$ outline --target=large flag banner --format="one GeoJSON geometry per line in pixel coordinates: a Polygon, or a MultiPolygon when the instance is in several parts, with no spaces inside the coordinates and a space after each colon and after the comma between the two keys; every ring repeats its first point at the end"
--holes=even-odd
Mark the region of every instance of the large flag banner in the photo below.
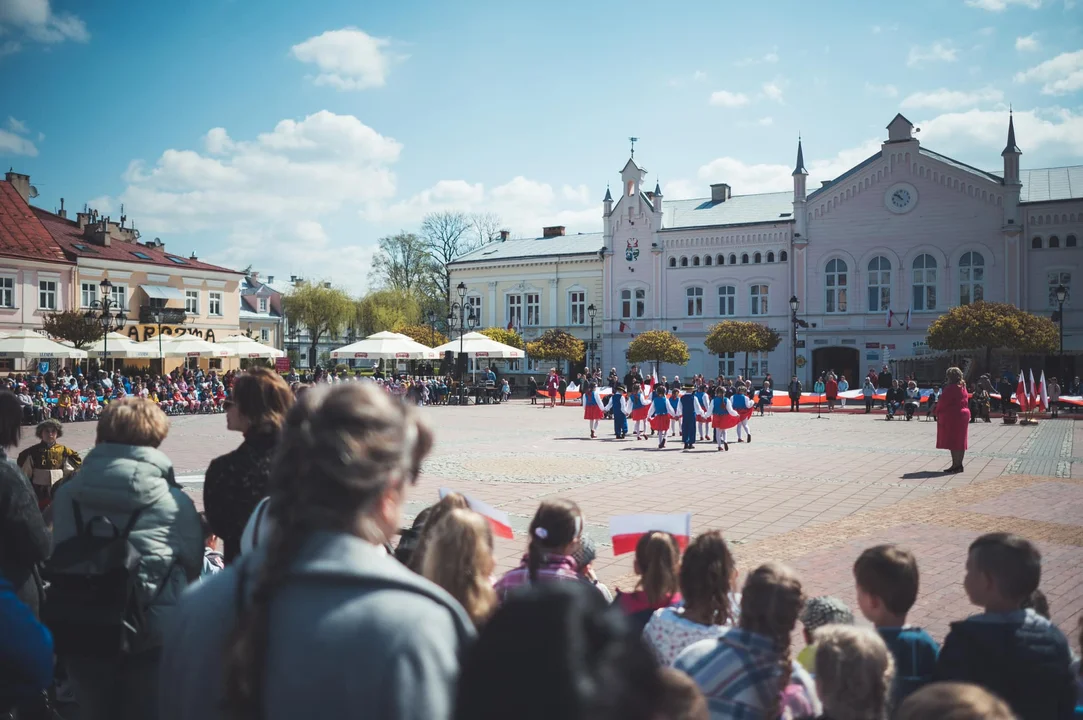
{"type": "Polygon", "coordinates": [[[1026,412],[1029,406],[1027,393],[1025,383],[1025,377],[1022,369],[1020,369],[1016,393],[1016,402],[1019,404],[1020,412],[1026,412]]]}
{"type": "Polygon", "coordinates": [[[1049,399],[1047,389],[1046,378],[1043,370],[1041,373],[1039,394],[1040,404],[1043,411],[1049,410],[1049,399]]]}
{"type": "Polygon", "coordinates": [[[676,539],[682,551],[687,547],[691,533],[691,513],[669,515],[649,514],[620,515],[611,517],[609,521],[610,534],[613,546],[614,556],[634,552],[636,545],[641,537],[653,531],[663,531],[672,534],[676,539]]]}
{"type": "Polygon", "coordinates": [[[1035,380],[1032,368],[1029,372],[1030,394],[1029,402],[1031,409],[1036,409],[1039,407],[1040,401],[1039,389],[1035,380]]]}
{"type": "MultiPolygon", "coordinates": [[[[464,495],[470,509],[484,516],[489,523],[495,536],[507,539],[514,538],[508,514],[468,495],[464,495]]],[[[439,494],[441,500],[453,491],[447,488],[441,488],[439,494]]]]}

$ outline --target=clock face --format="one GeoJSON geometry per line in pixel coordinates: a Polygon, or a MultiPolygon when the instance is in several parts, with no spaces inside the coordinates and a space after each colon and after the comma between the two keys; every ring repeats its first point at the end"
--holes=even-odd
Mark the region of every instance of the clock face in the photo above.
{"type": "Polygon", "coordinates": [[[912,186],[905,183],[899,183],[889,188],[885,194],[885,205],[889,211],[900,214],[910,211],[916,205],[917,197],[917,190],[912,186]]]}

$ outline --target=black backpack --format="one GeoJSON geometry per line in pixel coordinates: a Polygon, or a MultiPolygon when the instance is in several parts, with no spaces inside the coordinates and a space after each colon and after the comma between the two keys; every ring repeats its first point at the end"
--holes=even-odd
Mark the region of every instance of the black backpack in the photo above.
{"type": "MultiPolygon", "coordinates": [[[[72,502],[77,534],[57,545],[45,566],[43,576],[48,585],[41,618],[52,633],[57,653],[80,656],[113,657],[130,652],[135,640],[145,627],[144,607],[140,601],[138,572],[141,556],[128,539],[143,509],[134,511],[123,530],[119,530],[106,516],[96,516],[84,524],[80,504],[72,502]],[[107,526],[112,532],[108,535],[94,535],[94,524],[107,526]]],[[[161,585],[168,581],[168,573],[161,585]]]]}

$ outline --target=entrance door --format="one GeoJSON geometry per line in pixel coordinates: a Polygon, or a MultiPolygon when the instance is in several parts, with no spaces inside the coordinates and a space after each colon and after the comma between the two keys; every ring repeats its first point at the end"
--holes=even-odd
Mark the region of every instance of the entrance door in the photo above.
{"type": "Polygon", "coordinates": [[[812,353],[813,365],[813,383],[823,374],[832,371],[840,377],[845,375],[851,389],[860,389],[861,385],[860,362],[860,354],[858,349],[849,347],[829,347],[816,349],[812,353]]]}

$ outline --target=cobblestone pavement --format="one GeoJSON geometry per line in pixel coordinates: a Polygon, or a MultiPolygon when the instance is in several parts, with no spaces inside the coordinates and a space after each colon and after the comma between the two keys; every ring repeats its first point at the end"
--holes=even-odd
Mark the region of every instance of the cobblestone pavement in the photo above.
{"type": "MultiPolygon", "coordinates": [[[[1047,420],[1033,426],[972,423],[964,473],[945,476],[949,453],[935,449],[935,423],[922,420],[885,422],[882,413],[835,415],[824,421],[806,413],[779,412],[751,419],[752,444],[731,443],[729,452],[718,452],[709,442],[684,452],[677,437],[665,450],[656,450],[656,440],[613,439],[611,425],[603,422],[599,439],[590,441],[579,407],[548,409],[518,401],[506,405],[428,408],[423,411],[436,430],[436,447],[407,505],[408,517],[435,500],[442,486],[477,496],[509,513],[517,538],[497,541],[496,554],[500,571],[517,563],[525,547],[525,530],[540,499],[566,496],[580,504],[599,549],[596,571],[609,585],[629,589],[634,585],[631,556],[612,557],[606,521],[610,515],[639,512],[693,512],[693,532],[720,528],[731,543],[743,570],[770,559],[791,563],[801,572],[808,594],[836,594],[856,608],[851,571],[853,561],[865,546],[892,541],[911,548],[919,559],[923,588],[910,620],[942,638],[949,622],[974,612],[961,588],[967,546],[979,533],[997,530],[1015,531],[1036,541],[1043,551],[1043,584],[1056,622],[1068,631],[1083,611],[1083,421],[1047,420]]],[[[199,503],[201,474],[210,459],[237,446],[241,437],[226,431],[223,416],[176,417],[164,447],[192,495],[199,503]]],[[[65,443],[82,451],[93,444],[93,423],[66,425],[65,443]]]]}

